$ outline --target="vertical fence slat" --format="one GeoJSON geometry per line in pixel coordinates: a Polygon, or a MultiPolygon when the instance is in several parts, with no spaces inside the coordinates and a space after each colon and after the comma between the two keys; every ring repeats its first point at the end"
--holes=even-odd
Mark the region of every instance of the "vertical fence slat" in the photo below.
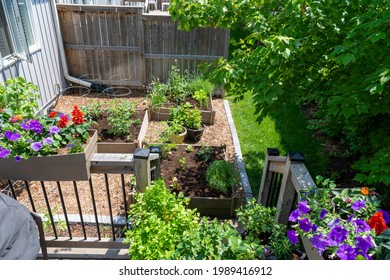
{"type": "Polygon", "coordinates": [[[55,239],[58,239],[58,236],[56,227],[55,223],[51,209],[49,201],[47,194],[45,185],[43,181],[40,181],[43,194],[44,194],[44,197],[47,209],[51,223],[52,229],[53,227],[53,232],[55,236],[55,239]]]}
{"type": "Polygon", "coordinates": [[[80,219],[80,221],[82,228],[84,239],[87,239],[86,231],[84,222],[83,217],[81,205],[80,201],[77,187],[77,183],[74,181],[73,180],[73,185],[75,193],[76,200],[78,208],[80,219]]]}
{"type": "Polygon", "coordinates": [[[89,181],[90,190],[91,194],[91,198],[94,212],[95,219],[97,231],[99,241],[100,239],[101,241],[101,237],[99,223],[97,212],[96,204],[94,194],[92,180],[92,178],[90,178],[89,181]]]}
{"type": "Polygon", "coordinates": [[[8,184],[11,190],[11,192],[15,200],[17,200],[17,197],[15,191],[13,187],[13,184],[11,180],[8,180],[8,184]]]}
{"type": "Polygon", "coordinates": [[[59,181],[57,181],[57,186],[60,198],[61,204],[63,210],[64,216],[66,223],[69,235],[69,238],[72,239],[72,234],[70,226],[69,219],[67,214],[66,207],[62,191],[61,186],[59,181]]]}
{"type": "Polygon", "coordinates": [[[30,187],[28,181],[24,181],[28,195],[32,209],[33,212],[36,212],[36,210],[34,202],[31,194],[30,187]]]}
{"type": "Polygon", "coordinates": [[[105,179],[106,189],[108,203],[108,207],[110,216],[110,220],[112,233],[112,237],[115,242],[116,237],[115,236],[115,231],[113,217],[111,201],[110,195],[109,184],[108,175],[106,174],[104,174],[105,179]]]}

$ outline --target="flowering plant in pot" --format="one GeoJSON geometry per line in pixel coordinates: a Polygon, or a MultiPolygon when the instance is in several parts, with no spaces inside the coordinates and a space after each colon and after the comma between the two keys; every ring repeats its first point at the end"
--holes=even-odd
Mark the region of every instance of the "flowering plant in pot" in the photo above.
{"type": "Polygon", "coordinates": [[[12,157],[17,161],[31,157],[51,155],[57,153],[59,149],[69,146],[71,152],[80,151],[75,147],[75,143],[79,143],[79,146],[87,141],[90,136],[88,130],[89,125],[83,121],[83,113],[75,106],[71,117],[67,115],[54,112],[50,113],[49,116],[24,118],[22,115],[14,115],[11,110],[6,109],[0,112],[1,127],[0,132],[0,157],[5,159],[12,157]]]}
{"type": "Polygon", "coordinates": [[[294,223],[293,228],[288,231],[288,238],[293,244],[297,244],[299,236],[309,239],[311,247],[325,259],[339,259],[343,260],[366,259],[373,259],[381,249],[379,238],[387,229],[386,223],[390,221],[390,218],[387,212],[379,209],[380,201],[377,193],[373,190],[365,187],[359,188],[336,190],[335,184],[327,179],[323,181],[322,178],[318,178],[324,187],[320,188],[314,187],[309,188],[301,193],[301,201],[298,202],[296,209],[291,212],[289,220],[294,223]]]}

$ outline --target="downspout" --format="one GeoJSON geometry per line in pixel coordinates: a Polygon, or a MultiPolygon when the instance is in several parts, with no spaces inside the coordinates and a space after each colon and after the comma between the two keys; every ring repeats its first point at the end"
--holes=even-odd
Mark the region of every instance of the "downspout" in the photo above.
{"type": "Polygon", "coordinates": [[[71,82],[90,88],[98,88],[101,86],[99,85],[93,84],[84,80],[70,76],[69,73],[66,60],[64,45],[60,28],[58,14],[56,9],[56,5],[55,0],[50,0],[52,13],[53,18],[55,27],[55,32],[57,37],[59,53],[60,53],[60,57],[62,64],[65,79],[71,82]]]}

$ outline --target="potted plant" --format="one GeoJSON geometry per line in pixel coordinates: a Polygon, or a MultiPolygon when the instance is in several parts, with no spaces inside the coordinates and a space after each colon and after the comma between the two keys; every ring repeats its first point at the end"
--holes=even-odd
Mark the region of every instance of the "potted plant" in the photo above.
{"type": "Polygon", "coordinates": [[[185,103],[174,108],[171,108],[170,113],[170,117],[171,121],[177,122],[186,127],[187,131],[187,136],[189,140],[194,141],[198,141],[203,133],[204,127],[202,124],[202,119],[200,110],[196,107],[194,107],[188,102],[185,103]]]}
{"type": "Polygon", "coordinates": [[[184,124],[187,130],[187,137],[189,140],[198,142],[203,134],[204,129],[204,125],[202,123],[202,119],[200,111],[198,108],[194,107],[195,108],[189,109],[187,110],[185,115],[184,124]]]}
{"type": "Polygon", "coordinates": [[[179,123],[177,122],[171,122],[169,127],[166,132],[170,141],[177,144],[182,144],[184,141],[185,137],[187,133],[187,129],[179,123]]]}
{"type": "Polygon", "coordinates": [[[58,181],[67,180],[88,180],[90,173],[89,169],[92,156],[96,151],[96,144],[97,138],[96,131],[89,130],[89,123],[84,121],[84,114],[76,105],[70,116],[56,112],[52,112],[47,116],[36,116],[33,110],[38,107],[36,88],[30,83],[26,83],[22,77],[7,81],[6,87],[0,86],[0,138],[0,178],[11,180],[54,180],[58,181]]]}

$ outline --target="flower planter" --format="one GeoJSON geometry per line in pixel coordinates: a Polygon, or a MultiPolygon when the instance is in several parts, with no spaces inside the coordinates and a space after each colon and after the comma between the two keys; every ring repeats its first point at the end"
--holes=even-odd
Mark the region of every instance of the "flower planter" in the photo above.
{"type": "Polygon", "coordinates": [[[306,237],[305,236],[301,236],[301,239],[307,256],[309,260],[324,260],[324,258],[317,252],[316,248],[313,247],[310,240],[306,237]]]}
{"type": "Polygon", "coordinates": [[[93,155],[97,150],[97,134],[96,130],[89,130],[91,137],[90,137],[83,153],[66,154],[37,157],[32,157],[26,160],[21,160],[20,162],[16,162],[14,158],[6,159],[0,158],[0,179],[13,180],[25,180],[29,181],[33,180],[44,181],[65,181],[88,180],[90,177],[90,173],[91,159],[93,155]]]}
{"type": "Polygon", "coordinates": [[[225,198],[203,197],[190,197],[190,202],[188,207],[191,209],[197,209],[201,216],[207,216],[221,218],[231,218],[235,217],[235,210],[239,205],[237,197],[233,197],[229,198],[225,198]]]}
{"type": "Polygon", "coordinates": [[[148,127],[149,123],[148,113],[147,110],[145,110],[143,119],[140,131],[137,140],[134,141],[130,143],[114,142],[98,142],[97,145],[97,152],[100,153],[134,153],[135,149],[138,148],[142,148],[144,139],[147,132],[148,127]]]}
{"type": "MultiPolygon", "coordinates": [[[[170,107],[175,106],[176,106],[176,104],[169,103],[161,105],[161,107],[153,106],[154,107],[149,107],[149,119],[155,121],[166,121],[169,119],[170,107]]],[[[205,124],[210,124],[210,125],[214,124],[215,120],[216,111],[214,110],[212,102],[212,98],[210,95],[210,100],[209,102],[210,106],[210,110],[200,110],[202,118],[202,123],[205,124]]]]}

